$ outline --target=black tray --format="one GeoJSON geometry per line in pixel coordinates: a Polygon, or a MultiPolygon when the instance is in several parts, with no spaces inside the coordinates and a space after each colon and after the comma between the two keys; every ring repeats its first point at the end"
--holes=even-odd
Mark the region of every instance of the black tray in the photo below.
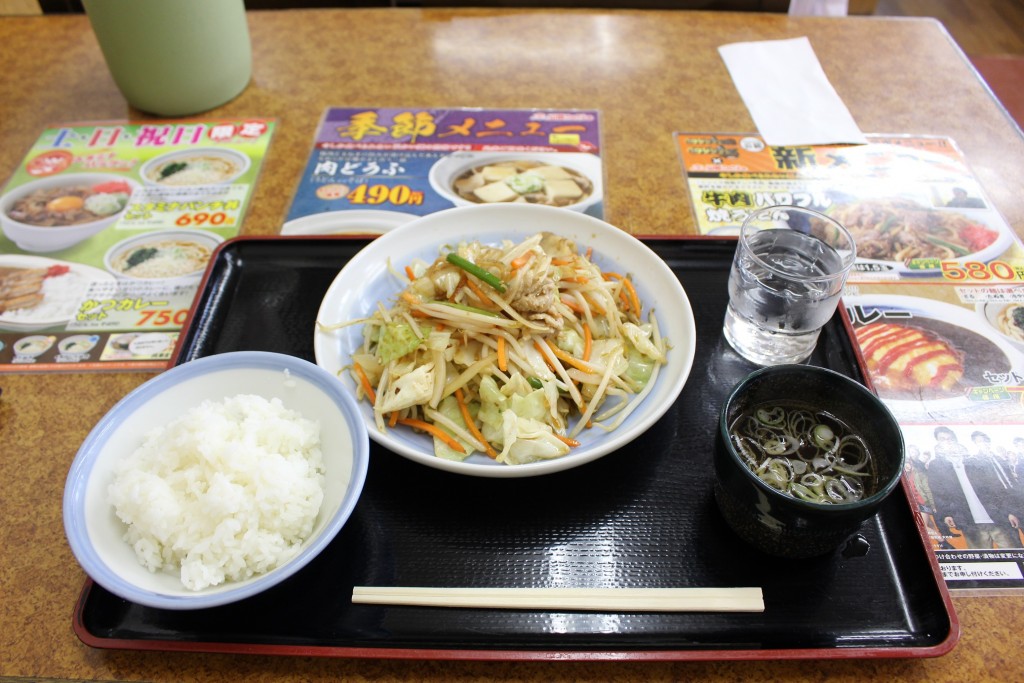
{"type": "MultiPolygon", "coordinates": [[[[692,373],[677,404],[646,435],[629,446],[583,467],[542,477],[511,479],[470,478],[424,467],[374,445],[363,495],[347,525],[322,555],[292,578],[263,594],[232,605],[198,611],[163,611],[126,602],[87,580],[75,613],[75,630],[84,642],[95,647],[340,656],[490,659],[720,659],[938,656],[954,648],[960,629],[932,554],[926,549],[905,492],[892,497],[848,546],[826,557],[797,563],[764,556],[741,543],[720,519],[711,494],[711,456],[719,408],[729,388],[755,368],[730,350],[719,334],[727,298],[726,280],[736,241],[706,238],[649,242],[679,276],[693,305],[699,341],[692,373]],[[354,585],[491,586],[762,586],[766,607],[763,613],[634,613],[610,614],[352,605],[354,585]]],[[[218,251],[177,352],[176,363],[234,350],[268,350],[314,360],[312,342],[315,317],[323,295],[338,271],[367,241],[354,238],[242,238],[226,242],[218,251]]],[[[812,362],[863,380],[844,317],[838,313],[824,331],[812,362]]]]}

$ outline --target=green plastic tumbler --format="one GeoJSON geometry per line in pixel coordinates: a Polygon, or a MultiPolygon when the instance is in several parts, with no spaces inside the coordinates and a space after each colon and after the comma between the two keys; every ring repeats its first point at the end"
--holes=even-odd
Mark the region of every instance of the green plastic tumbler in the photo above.
{"type": "Polygon", "coordinates": [[[252,53],[243,0],[82,0],[114,81],[128,102],[137,109],[161,116],[185,116],[210,110],[231,100],[244,90],[251,77],[252,53]]]}

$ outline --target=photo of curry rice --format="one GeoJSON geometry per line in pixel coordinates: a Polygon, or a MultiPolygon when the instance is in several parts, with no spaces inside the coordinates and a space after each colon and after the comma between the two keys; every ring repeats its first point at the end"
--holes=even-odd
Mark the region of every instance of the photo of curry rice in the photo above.
{"type": "Polygon", "coordinates": [[[0,314],[10,311],[30,309],[39,305],[44,300],[43,286],[46,278],[63,274],[69,271],[68,266],[60,265],[56,265],[46,268],[22,268],[0,267],[0,314]]]}
{"type": "Polygon", "coordinates": [[[932,209],[907,199],[890,198],[856,202],[833,207],[826,213],[846,227],[855,239],[858,258],[901,262],[924,258],[953,259],[967,256],[978,252],[994,243],[1000,234],[981,222],[956,211],[932,209]]]}

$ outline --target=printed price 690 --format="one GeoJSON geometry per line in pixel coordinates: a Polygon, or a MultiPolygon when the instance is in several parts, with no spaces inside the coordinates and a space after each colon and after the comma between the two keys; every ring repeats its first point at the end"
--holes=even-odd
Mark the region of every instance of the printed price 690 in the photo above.
{"type": "Polygon", "coordinates": [[[188,309],[171,310],[161,309],[147,309],[140,311],[140,316],[136,323],[136,327],[159,327],[172,326],[181,327],[185,322],[188,316],[188,309]]]}
{"type": "Polygon", "coordinates": [[[175,222],[177,226],[200,226],[209,225],[213,226],[230,225],[234,225],[234,219],[225,212],[198,212],[182,214],[175,222]]]}

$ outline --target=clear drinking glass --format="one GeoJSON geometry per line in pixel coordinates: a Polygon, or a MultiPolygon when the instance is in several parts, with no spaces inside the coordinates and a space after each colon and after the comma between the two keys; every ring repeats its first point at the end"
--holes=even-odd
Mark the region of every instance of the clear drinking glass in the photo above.
{"type": "Polygon", "coordinates": [[[855,242],[849,232],[837,221],[816,211],[792,206],[776,206],[757,210],[749,215],[742,227],[729,279],[729,301],[723,329],[725,338],[736,351],[749,360],[764,366],[805,361],[813,351],[822,327],[834,314],[845,282],[856,258],[855,242]]]}

